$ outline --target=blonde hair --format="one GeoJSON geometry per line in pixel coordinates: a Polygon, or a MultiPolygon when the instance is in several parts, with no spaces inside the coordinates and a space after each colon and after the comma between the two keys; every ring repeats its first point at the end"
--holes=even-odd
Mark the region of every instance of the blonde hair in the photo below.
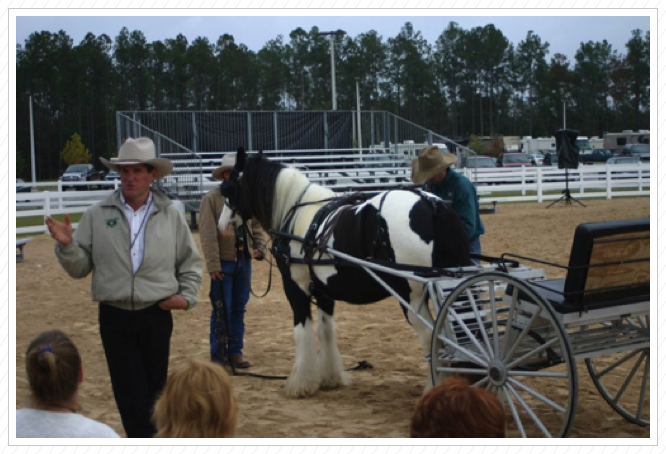
{"type": "Polygon", "coordinates": [[[31,342],[26,352],[26,369],[33,401],[43,404],[50,404],[68,401],[77,391],[79,383],[79,372],[81,365],[81,358],[77,349],[69,337],[59,330],[52,330],[40,334],[31,342]]]}
{"type": "Polygon", "coordinates": [[[411,438],[505,438],[505,432],[506,418],[502,404],[494,393],[485,389],[471,386],[466,379],[456,376],[442,382],[420,398],[414,411],[411,423],[411,438]]]}
{"type": "Polygon", "coordinates": [[[229,438],[234,436],[237,414],[237,407],[231,379],[221,365],[206,361],[190,360],[172,373],[167,380],[163,393],[156,403],[153,416],[157,431],[156,438],[229,438]]]}

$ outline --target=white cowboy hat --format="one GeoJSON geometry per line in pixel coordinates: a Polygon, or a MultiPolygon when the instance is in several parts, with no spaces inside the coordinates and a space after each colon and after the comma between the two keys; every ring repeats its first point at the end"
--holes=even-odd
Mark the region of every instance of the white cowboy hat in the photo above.
{"type": "Polygon", "coordinates": [[[235,166],[236,162],[236,153],[228,153],[223,156],[222,165],[214,170],[213,169],[212,176],[214,179],[219,181],[223,180],[223,173],[231,169],[235,166]]]}
{"type": "Polygon", "coordinates": [[[144,137],[140,137],[136,139],[127,138],[119,150],[117,158],[114,158],[110,161],[101,157],[100,159],[105,166],[114,171],[119,171],[119,166],[126,165],[147,164],[154,167],[156,171],[156,179],[162,178],[171,173],[173,169],[173,165],[170,160],[156,157],[156,151],[154,143],[150,138],[144,137]]]}
{"type": "Polygon", "coordinates": [[[419,154],[417,158],[412,161],[412,174],[411,178],[414,183],[421,184],[427,181],[442,170],[449,167],[457,161],[456,155],[448,152],[444,152],[436,146],[430,146],[423,149],[419,154]]]}

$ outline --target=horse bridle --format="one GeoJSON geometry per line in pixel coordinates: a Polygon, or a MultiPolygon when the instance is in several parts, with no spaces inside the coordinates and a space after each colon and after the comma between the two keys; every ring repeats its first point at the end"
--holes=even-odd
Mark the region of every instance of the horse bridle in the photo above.
{"type": "MultiPolygon", "coordinates": [[[[257,241],[248,227],[247,220],[242,216],[242,212],[240,216],[242,221],[239,226],[236,222],[237,214],[239,211],[240,187],[240,171],[235,165],[231,171],[229,178],[220,184],[220,190],[225,199],[225,204],[231,211],[231,216],[230,221],[236,237],[236,244],[235,244],[237,256],[235,273],[238,269],[238,264],[240,260],[245,260],[245,249],[248,243],[245,239],[249,236],[253,244],[257,244],[257,241]]],[[[271,289],[272,281],[272,272],[273,262],[269,261],[270,266],[269,273],[269,278],[266,290],[261,296],[254,292],[251,281],[245,276],[251,294],[258,298],[262,298],[266,296],[271,289]]],[[[268,253],[268,245],[266,244],[264,256],[268,253]]],[[[243,149],[239,148],[239,153],[243,149]]]]}

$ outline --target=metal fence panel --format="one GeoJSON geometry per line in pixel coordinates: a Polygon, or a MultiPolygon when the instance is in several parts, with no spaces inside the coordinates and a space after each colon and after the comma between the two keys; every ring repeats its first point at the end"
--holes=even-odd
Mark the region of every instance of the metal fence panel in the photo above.
{"type": "Polygon", "coordinates": [[[333,150],[357,150],[362,161],[365,155],[382,154],[386,160],[404,160],[404,165],[395,163],[394,167],[407,167],[423,147],[434,144],[457,154],[460,166],[467,155],[474,152],[445,137],[386,111],[360,111],[360,124],[358,111],[217,111],[181,112],[167,111],[133,112],[118,112],[118,148],[127,137],[147,136],[153,138],[161,156],[174,160],[174,173],[157,183],[168,192],[184,201],[190,208],[197,207],[203,184],[208,178],[211,169],[218,165],[223,155],[242,146],[249,150],[271,151],[281,156],[294,155],[294,165],[298,160],[297,150],[313,150],[325,154],[335,154],[333,150]]]}

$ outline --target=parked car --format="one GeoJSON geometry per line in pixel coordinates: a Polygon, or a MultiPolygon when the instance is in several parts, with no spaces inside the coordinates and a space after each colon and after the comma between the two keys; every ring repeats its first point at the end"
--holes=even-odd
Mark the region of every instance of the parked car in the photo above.
{"type": "Polygon", "coordinates": [[[493,158],[489,156],[470,156],[465,159],[466,167],[471,168],[495,168],[496,164],[493,158]]]}
{"type": "Polygon", "coordinates": [[[518,153],[501,153],[497,160],[497,165],[500,167],[531,167],[532,165],[528,158],[528,154],[518,153]]]}
{"type": "Polygon", "coordinates": [[[631,156],[616,156],[608,159],[606,163],[608,165],[612,165],[633,164],[637,164],[641,162],[640,158],[631,156]]]}
{"type": "Polygon", "coordinates": [[[549,152],[544,155],[543,162],[543,166],[558,166],[558,157],[557,153],[551,152],[549,152]]]}
{"type": "Polygon", "coordinates": [[[90,186],[80,185],[75,185],[69,186],[64,183],[71,182],[102,181],[105,175],[103,171],[97,171],[92,164],[73,164],[67,168],[61,177],[63,191],[69,189],[67,188],[73,187],[77,190],[83,190],[90,189],[90,186]]]}
{"type": "MultiPolygon", "coordinates": [[[[640,158],[636,156],[616,156],[608,159],[606,164],[611,167],[622,165],[633,165],[635,166],[641,162],[640,158]]],[[[617,171],[612,169],[611,174],[613,179],[632,179],[638,177],[638,171],[625,170],[617,171]]],[[[643,174],[645,176],[649,176],[649,171],[643,174]]]]}
{"type": "Polygon", "coordinates": [[[646,162],[650,162],[650,148],[649,144],[630,144],[625,146],[620,155],[625,156],[638,157],[641,161],[646,162]]]}
{"type": "Polygon", "coordinates": [[[610,150],[602,149],[595,149],[588,151],[579,153],[578,157],[580,163],[585,164],[602,163],[606,163],[607,160],[613,156],[612,152],[610,150]]]}
{"type": "Polygon", "coordinates": [[[26,185],[24,180],[20,178],[16,178],[16,193],[20,193],[31,192],[31,186],[26,185]]]}
{"type": "Polygon", "coordinates": [[[111,170],[106,174],[106,175],[104,179],[106,181],[111,181],[120,180],[120,176],[118,172],[111,170]]]}
{"type": "Polygon", "coordinates": [[[543,161],[544,155],[540,153],[531,153],[533,154],[528,154],[528,158],[531,163],[532,163],[532,166],[537,166],[542,165],[543,161]]]}

